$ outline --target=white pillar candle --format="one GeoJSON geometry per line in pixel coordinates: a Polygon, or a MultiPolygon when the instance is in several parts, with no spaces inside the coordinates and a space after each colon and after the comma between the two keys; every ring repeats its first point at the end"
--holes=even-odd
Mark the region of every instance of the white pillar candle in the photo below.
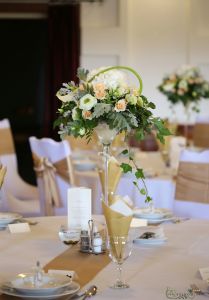
{"type": "Polygon", "coordinates": [[[71,229],[88,229],[88,222],[91,218],[91,189],[83,187],[76,187],[72,188],[68,188],[68,228],[71,229]]]}

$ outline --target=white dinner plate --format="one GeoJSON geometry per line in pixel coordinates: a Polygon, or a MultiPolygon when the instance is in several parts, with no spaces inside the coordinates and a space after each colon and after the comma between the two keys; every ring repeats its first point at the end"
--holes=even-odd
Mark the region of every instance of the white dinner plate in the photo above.
{"type": "Polygon", "coordinates": [[[134,243],[136,244],[143,245],[160,245],[166,242],[167,240],[167,238],[165,237],[161,238],[152,238],[146,239],[138,238],[134,239],[134,243]]]}
{"type": "Polygon", "coordinates": [[[23,217],[19,214],[15,213],[4,212],[0,212],[0,225],[6,225],[17,219],[19,219],[23,217]]]}
{"type": "Polygon", "coordinates": [[[86,162],[84,161],[80,162],[76,161],[78,162],[74,162],[74,167],[75,165],[76,170],[81,171],[87,171],[94,170],[96,167],[96,163],[92,162],[88,161],[90,162],[86,162]]]}
{"type": "Polygon", "coordinates": [[[162,219],[169,216],[169,218],[172,214],[170,210],[161,208],[157,208],[152,212],[150,212],[149,208],[141,208],[139,209],[135,209],[134,212],[134,217],[136,217],[150,220],[151,219],[162,219]]]}
{"type": "Polygon", "coordinates": [[[37,286],[34,286],[34,274],[30,273],[23,273],[25,274],[21,274],[17,275],[14,279],[10,281],[11,285],[11,287],[15,288],[15,290],[22,294],[35,296],[38,295],[50,295],[59,290],[71,286],[72,282],[67,276],[58,274],[52,274],[44,273],[41,280],[37,286]]]}
{"type": "Polygon", "coordinates": [[[66,296],[72,295],[78,292],[80,288],[80,286],[78,283],[74,282],[72,282],[70,286],[66,288],[60,290],[50,295],[29,295],[23,294],[19,292],[15,289],[11,288],[2,288],[1,291],[4,294],[16,297],[20,297],[20,298],[33,300],[40,299],[44,299],[48,300],[53,299],[57,299],[66,296]]]}

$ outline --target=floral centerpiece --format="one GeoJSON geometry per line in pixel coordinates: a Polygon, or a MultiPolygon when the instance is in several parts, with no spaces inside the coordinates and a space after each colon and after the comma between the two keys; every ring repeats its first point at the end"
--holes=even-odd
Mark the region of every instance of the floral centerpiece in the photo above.
{"type": "MultiPolygon", "coordinates": [[[[145,135],[154,130],[158,139],[162,142],[164,141],[164,136],[170,134],[168,130],[164,127],[163,121],[159,117],[154,117],[151,110],[155,108],[154,103],[150,102],[142,93],[142,82],[141,78],[137,72],[129,67],[118,66],[116,67],[101,68],[90,72],[84,69],[78,69],[77,75],[79,79],[79,85],[72,82],[64,83],[56,95],[61,101],[61,106],[58,111],[59,116],[55,122],[55,126],[59,126],[59,132],[60,136],[71,135],[75,137],[86,137],[89,141],[94,129],[97,129],[99,125],[105,126],[117,133],[124,131],[128,133],[134,130],[137,138],[140,140],[144,139],[145,135]],[[129,71],[135,75],[139,82],[139,88],[135,88],[129,85],[126,77],[126,73],[122,71],[129,71]]],[[[132,171],[132,165],[123,163],[121,167],[125,173],[132,171]]],[[[144,180],[143,170],[138,168],[135,164],[136,169],[135,176],[144,180]]],[[[146,203],[152,199],[148,196],[146,187],[139,191],[146,196],[146,203]]],[[[137,181],[133,182],[137,187],[137,181]]],[[[124,154],[128,152],[125,149],[124,154]]],[[[133,161],[130,155],[130,161],[133,161]]]]}
{"type": "Polygon", "coordinates": [[[188,66],[184,66],[175,72],[168,75],[163,78],[162,83],[158,87],[159,91],[166,95],[168,100],[174,105],[178,103],[182,103],[186,109],[192,103],[192,109],[198,112],[199,111],[198,106],[199,103],[202,98],[209,98],[209,83],[202,76],[199,69],[196,67],[188,66]]]}

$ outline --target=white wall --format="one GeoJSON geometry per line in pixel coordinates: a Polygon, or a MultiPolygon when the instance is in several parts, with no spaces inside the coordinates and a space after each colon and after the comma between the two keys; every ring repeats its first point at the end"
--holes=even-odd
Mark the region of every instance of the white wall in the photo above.
{"type": "MultiPolygon", "coordinates": [[[[144,94],[151,100],[157,104],[156,114],[162,117],[172,116],[168,101],[156,88],[165,74],[171,72],[183,64],[194,64],[200,66],[205,77],[209,80],[209,0],[104,0],[103,4],[95,3],[93,4],[83,3],[81,16],[82,22],[82,42],[81,65],[90,69],[95,67],[120,64],[123,65],[128,65],[136,69],[142,75],[144,86],[144,94]]],[[[184,112],[180,104],[176,109],[177,119],[181,122],[185,121],[184,112]]],[[[201,113],[209,112],[209,100],[203,100],[201,106],[202,109],[201,113]]],[[[193,115],[191,121],[195,119],[195,115],[193,115]]]]}

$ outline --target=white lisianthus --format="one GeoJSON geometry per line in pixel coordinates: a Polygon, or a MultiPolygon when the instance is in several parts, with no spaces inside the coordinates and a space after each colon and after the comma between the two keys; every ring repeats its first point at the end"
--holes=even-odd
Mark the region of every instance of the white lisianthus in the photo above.
{"type": "Polygon", "coordinates": [[[128,94],[127,96],[126,94],[126,100],[132,105],[136,105],[137,101],[137,97],[133,95],[128,94]]]}
{"type": "Polygon", "coordinates": [[[84,136],[86,131],[84,127],[81,127],[79,131],[79,135],[83,136],[83,134],[84,136]]]}
{"type": "Polygon", "coordinates": [[[75,106],[72,110],[72,118],[75,122],[75,120],[79,120],[79,115],[77,106],[76,108],[75,106]]]}
{"type": "Polygon", "coordinates": [[[97,102],[97,99],[91,95],[89,94],[87,94],[80,99],[79,108],[87,111],[88,110],[89,110],[95,106],[97,102]]]}
{"type": "Polygon", "coordinates": [[[115,108],[113,109],[117,112],[124,111],[126,110],[126,103],[125,99],[123,99],[119,100],[115,105],[115,108]]]}
{"type": "Polygon", "coordinates": [[[181,80],[179,83],[178,87],[181,89],[187,90],[188,88],[188,84],[186,80],[181,80]]]}
{"type": "Polygon", "coordinates": [[[172,83],[167,83],[163,86],[163,90],[167,92],[173,92],[174,88],[174,83],[170,82],[172,83]]]}

